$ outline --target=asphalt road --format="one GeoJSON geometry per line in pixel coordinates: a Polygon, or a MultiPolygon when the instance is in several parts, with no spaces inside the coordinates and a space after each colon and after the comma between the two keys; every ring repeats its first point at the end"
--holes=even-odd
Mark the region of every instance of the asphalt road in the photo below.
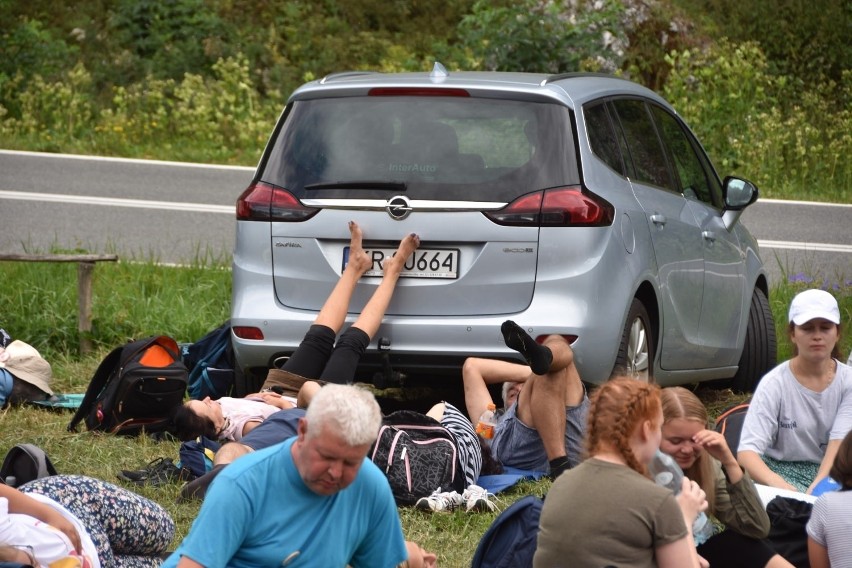
{"type": "MultiPolygon", "coordinates": [[[[232,252],[235,233],[234,201],[250,182],[254,168],[247,168],[4,151],[0,149],[0,253],[37,253],[81,250],[94,253],[117,253],[121,258],[150,259],[171,263],[186,263],[200,257],[227,260],[232,252]]],[[[852,204],[828,204],[767,200],[760,200],[746,211],[741,219],[758,239],[771,281],[798,274],[828,278],[831,283],[852,283],[852,204]]]]}

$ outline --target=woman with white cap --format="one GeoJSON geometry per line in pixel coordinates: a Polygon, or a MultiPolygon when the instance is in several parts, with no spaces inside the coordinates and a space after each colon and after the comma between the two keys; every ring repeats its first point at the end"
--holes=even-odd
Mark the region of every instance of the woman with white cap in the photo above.
{"type": "Polygon", "coordinates": [[[790,305],[788,334],[793,345],[793,357],[777,366],[763,377],[756,389],[744,422],[738,452],[738,460],[757,483],[790,490],[811,492],[814,486],[827,475],[843,438],[852,428],[852,368],[841,362],[838,346],[841,330],[839,304],[831,294],[823,290],[811,289],[797,294],[790,305]]]}

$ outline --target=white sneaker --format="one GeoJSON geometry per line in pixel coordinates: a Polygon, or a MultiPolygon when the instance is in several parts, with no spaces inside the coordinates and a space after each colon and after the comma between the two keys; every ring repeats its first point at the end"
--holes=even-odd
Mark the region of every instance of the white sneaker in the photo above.
{"type": "Polygon", "coordinates": [[[497,507],[492,498],[496,497],[480,486],[474,485],[470,485],[463,493],[461,497],[465,505],[468,512],[476,511],[480,512],[491,511],[496,511],[497,507]]]}
{"type": "Polygon", "coordinates": [[[427,497],[420,498],[415,504],[416,508],[427,511],[440,512],[451,512],[462,507],[465,502],[462,496],[455,491],[445,492],[441,492],[440,488],[427,497]]]}

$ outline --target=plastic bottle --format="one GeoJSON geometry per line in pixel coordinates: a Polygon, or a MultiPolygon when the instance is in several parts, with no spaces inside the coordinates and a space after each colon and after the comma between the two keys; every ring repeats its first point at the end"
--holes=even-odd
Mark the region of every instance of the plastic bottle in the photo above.
{"type": "MultiPolygon", "coordinates": [[[[681,491],[684,474],[680,467],[670,455],[658,450],[648,467],[651,474],[656,484],[671,489],[676,496],[681,491]]],[[[712,523],[704,512],[700,512],[697,516],[693,524],[693,536],[696,546],[703,544],[706,540],[712,536],[714,531],[712,523]]]]}
{"type": "Polygon", "coordinates": [[[476,433],[486,440],[493,438],[495,423],[496,425],[495,414],[496,407],[494,403],[489,403],[487,408],[480,417],[476,427],[476,433]]]}

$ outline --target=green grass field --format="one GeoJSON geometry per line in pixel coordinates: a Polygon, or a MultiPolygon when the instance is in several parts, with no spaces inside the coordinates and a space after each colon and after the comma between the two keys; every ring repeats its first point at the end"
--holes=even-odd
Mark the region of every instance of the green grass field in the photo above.
{"type": "MultiPolygon", "coordinates": [[[[76,291],[76,267],[56,264],[0,262],[3,315],[0,325],[14,337],[34,345],[53,366],[55,392],[66,393],[83,392],[99,362],[111,348],[131,338],[163,333],[183,342],[192,342],[227,319],[230,301],[230,272],[222,266],[161,267],[151,263],[125,263],[98,265],[94,276],[94,328],[90,337],[96,346],[96,352],[84,357],[77,354],[76,291]]],[[[60,473],[85,474],[117,483],[116,473],[122,469],[136,469],[159,456],[177,459],[178,443],[153,441],[146,437],[124,438],[85,432],[76,434],[65,432],[71,413],[25,407],[0,410],[0,451],[4,452],[16,443],[27,442],[39,445],[48,453],[60,473]]],[[[496,515],[461,513],[428,515],[413,509],[399,510],[407,537],[438,553],[440,566],[457,567],[468,566],[479,539],[496,515]]],[[[175,518],[179,530],[174,545],[185,535],[198,510],[198,503],[176,504],[179,484],[156,487],[132,488],[164,505],[175,518]]],[[[785,339],[784,322],[790,299],[797,291],[822,283],[786,282],[772,290],[770,298],[779,338],[779,361],[789,357],[789,348],[785,339]]],[[[744,397],[704,386],[696,390],[713,415],[744,397]]],[[[526,493],[545,494],[550,482],[522,483],[498,496],[501,509],[526,493]]],[[[852,321],[852,287],[845,283],[832,291],[840,300],[842,321],[852,321]]],[[[842,337],[842,352],[847,356],[852,346],[852,337],[842,337]]]]}

